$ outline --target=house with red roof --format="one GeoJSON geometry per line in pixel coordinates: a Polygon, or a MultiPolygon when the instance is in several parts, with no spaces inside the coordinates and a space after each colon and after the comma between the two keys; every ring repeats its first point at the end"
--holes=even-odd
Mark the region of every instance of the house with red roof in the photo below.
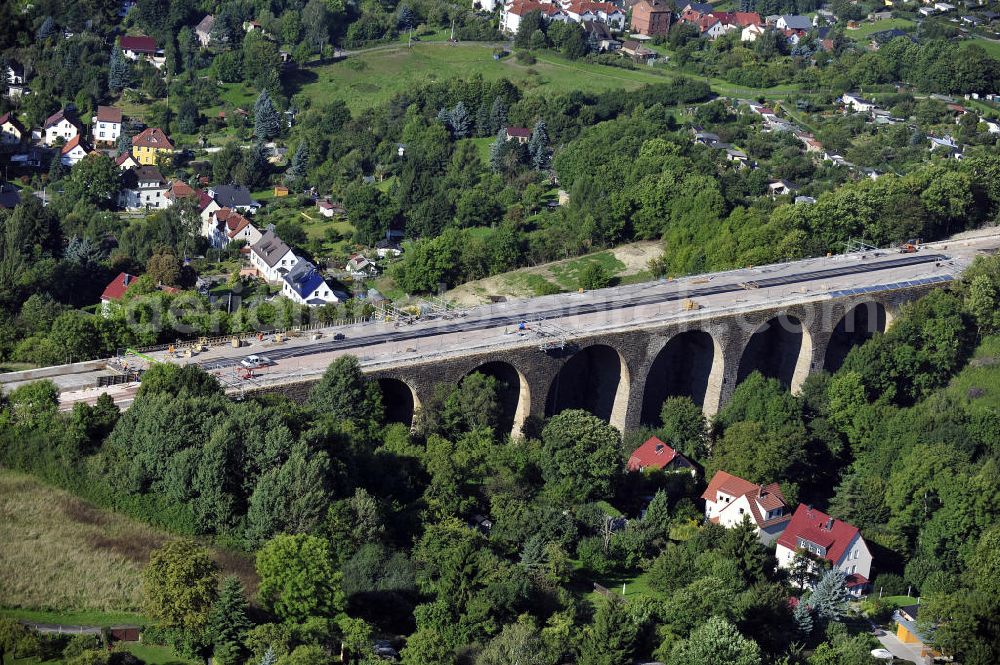
{"type": "Polygon", "coordinates": [[[653,435],[633,452],[627,463],[627,471],[643,471],[647,469],[688,472],[693,476],[697,473],[695,465],[683,455],[653,435]]]}
{"type": "Polygon", "coordinates": [[[81,135],[76,135],[65,143],[61,150],[60,161],[67,166],[72,166],[76,164],[93,151],[81,141],[81,135]]]}
{"type": "Polygon", "coordinates": [[[216,248],[224,247],[232,241],[241,239],[246,241],[247,247],[254,244],[262,238],[262,234],[251,221],[235,210],[227,207],[223,207],[209,213],[209,221],[206,226],[208,232],[207,236],[212,246],[216,248]]]}
{"type": "Polygon", "coordinates": [[[507,141],[515,140],[519,143],[527,143],[530,139],[532,131],[531,129],[523,127],[507,127],[505,130],[505,136],[507,141]]]}
{"type": "Polygon", "coordinates": [[[797,551],[807,552],[811,557],[824,560],[845,573],[847,586],[852,595],[860,596],[868,586],[873,558],[857,527],[831,517],[823,512],[804,504],[800,504],[778,540],[775,553],[780,568],[790,568],[797,551]]]}
{"type": "Polygon", "coordinates": [[[755,526],[762,544],[767,545],[775,541],[789,523],[790,517],[787,503],[778,484],[759,485],[720,470],[712,478],[707,488],[701,497],[705,502],[705,519],[731,529],[743,521],[747,515],[755,526]]]}
{"type": "Polygon", "coordinates": [[[120,272],[106,287],[101,296],[101,303],[102,313],[106,316],[109,311],[111,303],[120,301],[123,297],[127,289],[138,277],[125,272],[120,272]]]}
{"type": "Polygon", "coordinates": [[[124,36],[120,38],[120,46],[125,57],[135,61],[143,59],[151,63],[155,67],[159,69],[165,64],[164,51],[158,47],[156,40],[153,37],[142,35],[136,36],[124,36]]]}
{"type": "Polygon", "coordinates": [[[519,29],[521,20],[524,16],[533,11],[539,11],[544,19],[548,21],[556,20],[566,22],[570,20],[567,14],[559,5],[531,0],[515,0],[504,7],[501,13],[500,29],[507,34],[516,35],[519,29]]]}
{"type": "Polygon", "coordinates": [[[141,165],[139,163],[130,152],[128,152],[120,155],[116,158],[115,163],[119,167],[120,171],[124,171],[137,168],[141,165]]]}

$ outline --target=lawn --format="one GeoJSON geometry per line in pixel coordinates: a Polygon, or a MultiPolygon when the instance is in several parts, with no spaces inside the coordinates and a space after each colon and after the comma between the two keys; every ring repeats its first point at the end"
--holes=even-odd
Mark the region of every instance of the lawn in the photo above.
{"type": "Polygon", "coordinates": [[[490,163],[489,162],[490,145],[495,142],[495,137],[487,137],[485,138],[462,139],[459,143],[471,143],[476,147],[478,155],[484,164],[490,163]]]}
{"type": "MultiPolygon", "coordinates": [[[[129,643],[127,644],[119,644],[113,649],[117,652],[127,652],[131,653],[140,659],[147,665],[196,665],[196,661],[190,661],[177,656],[170,647],[144,644],[140,643],[129,643]]],[[[11,665],[54,665],[65,662],[61,659],[43,660],[36,658],[18,658],[6,660],[11,665]]]]}
{"type": "Polygon", "coordinates": [[[604,251],[557,264],[552,266],[550,270],[557,284],[565,290],[576,290],[581,288],[580,280],[584,269],[591,264],[598,264],[604,267],[609,275],[615,275],[626,268],[625,264],[619,260],[609,251],[604,251]]]}
{"type": "Polygon", "coordinates": [[[956,398],[963,401],[968,400],[970,404],[969,408],[972,413],[992,414],[1000,410],[1000,336],[985,337],[977,349],[972,360],[966,368],[953,378],[948,389],[956,398]]]}
{"type": "Polygon", "coordinates": [[[58,611],[0,608],[0,616],[13,618],[38,623],[46,623],[70,626],[89,626],[108,627],[116,625],[144,625],[149,621],[140,614],[129,612],[79,611],[58,611]]]}
{"type": "MultiPolygon", "coordinates": [[[[132,519],[96,507],[64,491],[47,486],[31,476],[7,470],[0,470],[0,570],[0,599],[9,610],[46,610],[76,621],[83,617],[103,623],[134,615],[142,606],[141,572],[152,552],[173,537],[132,519]]],[[[246,557],[219,550],[212,551],[225,573],[238,574],[250,588],[255,588],[256,582],[251,563],[246,557]]]]}
{"type": "Polygon", "coordinates": [[[963,41],[963,47],[966,47],[974,45],[983,48],[989,56],[1000,59],[1000,42],[979,38],[975,38],[963,41]]]}
{"type": "Polygon", "coordinates": [[[650,72],[628,70],[570,60],[548,53],[539,54],[535,65],[521,65],[512,57],[494,60],[492,44],[472,43],[455,45],[420,43],[411,48],[399,47],[376,50],[298,72],[292,80],[308,98],[317,103],[340,98],[354,111],[385,103],[394,95],[425,83],[453,78],[467,78],[479,73],[487,80],[496,80],[505,77],[529,90],[543,89],[546,94],[563,93],[572,91],[599,92],[616,88],[634,89],[644,84],[662,82],[669,79],[650,72]]]}
{"type": "Polygon", "coordinates": [[[872,33],[894,29],[900,29],[904,30],[915,27],[916,23],[910,19],[902,18],[894,18],[873,22],[865,22],[856,30],[846,30],[844,34],[848,38],[857,41],[866,41],[872,33]]]}
{"type": "Polygon", "coordinates": [[[604,596],[595,590],[592,583],[596,582],[616,595],[629,599],[642,598],[663,599],[664,595],[649,586],[650,573],[643,573],[636,575],[610,575],[594,580],[583,581],[578,588],[586,600],[594,603],[604,596]],[[624,596],[622,593],[624,583],[624,596]]]}

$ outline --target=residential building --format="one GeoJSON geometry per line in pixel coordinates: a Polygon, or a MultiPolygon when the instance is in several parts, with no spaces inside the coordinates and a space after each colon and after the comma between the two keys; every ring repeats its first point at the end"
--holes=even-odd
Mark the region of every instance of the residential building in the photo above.
{"type": "Polygon", "coordinates": [[[210,14],[204,17],[197,25],[195,29],[195,33],[198,40],[202,47],[207,47],[211,42],[211,35],[215,22],[215,17],[210,14]]]}
{"type": "Polygon", "coordinates": [[[202,234],[206,237],[211,237],[211,225],[215,223],[213,213],[221,209],[221,206],[206,192],[199,190],[197,192],[199,213],[203,223],[202,234]]]}
{"type": "Polygon", "coordinates": [[[490,13],[492,13],[497,7],[502,5],[503,3],[498,0],[473,0],[472,7],[474,10],[478,9],[490,13]]]}
{"type": "Polygon", "coordinates": [[[11,85],[23,85],[25,82],[25,71],[23,66],[15,62],[9,61],[6,68],[6,82],[11,85]]]}
{"type": "Polygon", "coordinates": [[[646,441],[633,452],[627,463],[627,471],[643,471],[647,469],[655,469],[669,471],[679,471],[696,475],[697,471],[696,466],[683,455],[657,437],[653,436],[646,441]]]}
{"type": "Polygon", "coordinates": [[[813,26],[812,22],[808,16],[794,15],[781,15],[775,23],[775,27],[780,30],[788,30],[808,32],[813,26]]]}
{"type": "Polygon", "coordinates": [[[101,303],[102,313],[106,316],[109,312],[111,303],[119,301],[123,298],[127,289],[138,277],[125,272],[120,272],[112,281],[108,283],[101,296],[101,303]]]}
{"type": "Polygon", "coordinates": [[[64,108],[47,118],[42,128],[42,139],[45,145],[50,146],[54,145],[61,139],[66,142],[82,133],[82,127],[78,119],[64,108]]]}
{"type": "Polygon", "coordinates": [[[361,254],[355,254],[350,256],[345,268],[356,279],[360,279],[377,276],[378,272],[377,266],[361,254]]]}
{"type": "Polygon", "coordinates": [[[933,5],[936,10],[943,13],[950,12],[955,10],[955,6],[951,4],[943,2],[938,2],[933,5]]]}
{"type": "Polygon", "coordinates": [[[672,8],[668,3],[662,0],[639,0],[632,8],[631,30],[636,33],[649,36],[664,35],[668,34],[673,15],[672,8]]]}
{"type": "Polygon", "coordinates": [[[92,152],[82,141],[80,134],[72,138],[63,145],[60,155],[60,161],[67,166],[72,166],[76,164],[92,152]]]}
{"type": "Polygon", "coordinates": [[[184,199],[189,198],[196,201],[200,192],[181,180],[174,180],[170,185],[165,195],[170,205],[175,204],[184,199]]]}
{"type": "Polygon", "coordinates": [[[843,93],[841,100],[845,107],[856,113],[868,113],[877,108],[876,104],[862,97],[856,93],[843,93]]]}
{"type": "Polygon", "coordinates": [[[768,545],[776,540],[790,520],[787,503],[778,484],[758,485],[723,471],[717,471],[701,498],[705,500],[705,519],[728,528],[733,528],[742,522],[745,516],[749,516],[757,531],[758,536],[763,544],[768,545]]]}
{"type": "Polygon", "coordinates": [[[4,181],[0,181],[0,209],[12,209],[20,203],[20,193],[17,188],[4,181]]]}
{"type": "Polygon", "coordinates": [[[116,143],[121,133],[122,125],[122,110],[115,107],[103,106],[98,106],[97,113],[92,119],[92,127],[91,131],[92,139],[95,145],[103,145],[108,146],[116,143]]]}
{"type": "Polygon", "coordinates": [[[597,21],[605,23],[614,31],[624,31],[626,15],[621,9],[609,2],[597,2],[589,0],[564,0],[562,8],[569,20],[578,23],[585,21],[597,21]]]}
{"type": "Polygon", "coordinates": [[[312,306],[319,306],[339,302],[339,299],[314,265],[307,260],[300,260],[284,275],[281,294],[295,302],[312,306]]]}
{"type": "Polygon", "coordinates": [[[122,172],[131,169],[138,168],[140,165],[131,153],[123,153],[116,158],[116,164],[122,172]]]}
{"type": "Polygon", "coordinates": [[[132,139],[132,154],[141,165],[153,165],[157,164],[159,156],[170,157],[174,150],[174,145],[163,131],[157,127],[151,127],[144,130],[132,139]]]}
{"type": "Polygon", "coordinates": [[[122,176],[122,187],[119,198],[120,206],[128,210],[163,209],[169,207],[172,201],[167,198],[167,181],[155,166],[144,165],[137,168],[125,171],[122,176]]]}
{"type": "Polygon", "coordinates": [[[599,52],[607,52],[619,50],[621,46],[621,42],[613,38],[607,24],[599,21],[589,21],[582,21],[582,26],[587,36],[588,46],[591,51],[599,52]]]}
{"type": "Polygon", "coordinates": [[[741,42],[753,42],[763,34],[765,30],[765,28],[759,25],[746,25],[741,32],[741,42]]]}
{"type": "Polygon", "coordinates": [[[530,139],[532,131],[531,129],[522,127],[507,127],[505,131],[506,140],[509,141],[514,140],[522,144],[528,143],[530,139]]]}
{"type": "Polygon", "coordinates": [[[783,179],[768,183],[768,190],[769,194],[772,198],[792,194],[799,189],[798,187],[789,181],[783,179]]]}
{"type": "Polygon", "coordinates": [[[138,36],[124,36],[120,38],[120,46],[125,57],[135,61],[142,59],[147,61],[157,68],[162,68],[165,63],[165,58],[161,49],[158,49],[155,38],[143,35],[138,36]]]}
{"type": "Polygon", "coordinates": [[[283,278],[294,266],[299,260],[288,246],[272,231],[268,230],[262,234],[261,238],[251,246],[250,257],[251,264],[266,281],[274,283],[282,282],[283,278]]]}
{"type": "Polygon", "coordinates": [[[396,257],[400,256],[403,252],[402,246],[398,243],[387,239],[384,239],[377,242],[375,246],[376,250],[376,254],[379,258],[396,257]]]}
{"type": "Polygon", "coordinates": [[[872,556],[870,551],[857,528],[845,522],[835,519],[824,513],[805,504],[800,504],[778,539],[775,554],[780,568],[790,568],[797,551],[803,550],[813,557],[824,560],[845,573],[847,586],[852,594],[859,597],[867,587],[871,572],[872,556]]]}
{"type": "Polygon", "coordinates": [[[516,35],[518,31],[522,17],[532,11],[540,11],[544,19],[551,21],[556,20],[566,22],[570,20],[566,13],[558,5],[530,0],[514,0],[509,4],[504,6],[501,15],[500,25],[501,31],[511,35],[516,35]]]}
{"type": "Polygon", "coordinates": [[[0,145],[6,150],[15,150],[25,143],[31,136],[11,111],[0,116],[0,145]]]}
{"type": "Polygon", "coordinates": [[[220,207],[227,208],[231,208],[242,213],[252,213],[259,209],[261,204],[253,199],[249,191],[246,187],[239,185],[218,185],[208,189],[208,193],[211,197],[220,207]]]}
{"type": "Polygon", "coordinates": [[[622,45],[621,52],[625,55],[630,57],[637,62],[647,62],[657,56],[656,52],[644,46],[638,40],[626,40],[622,45]]]}
{"type": "Polygon", "coordinates": [[[259,241],[263,234],[245,217],[238,212],[230,208],[222,208],[210,214],[210,219],[213,226],[209,239],[213,247],[220,248],[235,240],[243,240],[247,246],[251,246],[259,241]]]}
{"type": "Polygon", "coordinates": [[[333,202],[327,199],[317,201],[317,209],[320,215],[327,218],[344,217],[347,213],[346,209],[342,204],[333,202]]]}

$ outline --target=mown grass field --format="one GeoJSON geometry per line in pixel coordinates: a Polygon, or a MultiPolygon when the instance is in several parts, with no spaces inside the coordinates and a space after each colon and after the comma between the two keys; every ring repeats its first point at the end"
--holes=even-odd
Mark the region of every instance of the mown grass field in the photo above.
{"type": "Polygon", "coordinates": [[[968,400],[972,413],[996,413],[1000,408],[1000,336],[991,336],[983,339],[968,366],[951,380],[948,390],[959,400],[968,400]]]}
{"type": "Polygon", "coordinates": [[[849,39],[856,41],[863,41],[868,39],[871,34],[882,31],[894,29],[898,29],[907,30],[916,26],[916,23],[912,20],[904,18],[894,18],[873,22],[865,22],[856,30],[846,30],[844,34],[849,39]]]}
{"type": "Polygon", "coordinates": [[[1000,41],[996,41],[980,38],[974,38],[963,42],[963,46],[978,46],[985,50],[989,56],[1000,59],[1000,41]]]}
{"type": "Polygon", "coordinates": [[[549,53],[538,54],[534,65],[520,65],[513,56],[494,61],[492,45],[481,43],[458,44],[418,43],[411,48],[403,46],[369,51],[332,63],[310,68],[299,72],[294,79],[302,93],[316,104],[340,98],[354,111],[385,103],[394,95],[425,83],[453,78],[467,78],[479,73],[487,80],[497,80],[505,77],[531,91],[537,89],[548,94],[574,91],[599,92],[615,88],[634,89],[644,84],[668,81],[668,77],[641,70],[629,70],[568,60],[549,53]]]}
{"type": "MultiPolygon", "coordinates": [[[[151,553],[172,537],[135,520],[93,506],[64,491],[50,487],[27,475],[0,468],[0,602],[7,610],[5,615],[54,623],[98,625],[136,619],[142,605],[141,572],[151,553]]],[[[213,554],[225,573],[237,574],[253,589],[256,581],[249,558],[214,549],[213,554]]]]}

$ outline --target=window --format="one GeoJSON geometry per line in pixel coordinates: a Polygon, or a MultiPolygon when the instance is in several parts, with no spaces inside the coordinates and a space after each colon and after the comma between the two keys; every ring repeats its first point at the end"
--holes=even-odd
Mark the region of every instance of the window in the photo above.
{"type": "Polygon", "coordinates": [[[849,574],[853,574],[856,572],[856,568],[858,568],[854,565],[852,565],[849,570],[849,574]]]}
{"type": "Polygon", "coordinates": [[[103,131],[99,133],[99,136],[102,138],[104,138],[105,134],[103,131]]]}

